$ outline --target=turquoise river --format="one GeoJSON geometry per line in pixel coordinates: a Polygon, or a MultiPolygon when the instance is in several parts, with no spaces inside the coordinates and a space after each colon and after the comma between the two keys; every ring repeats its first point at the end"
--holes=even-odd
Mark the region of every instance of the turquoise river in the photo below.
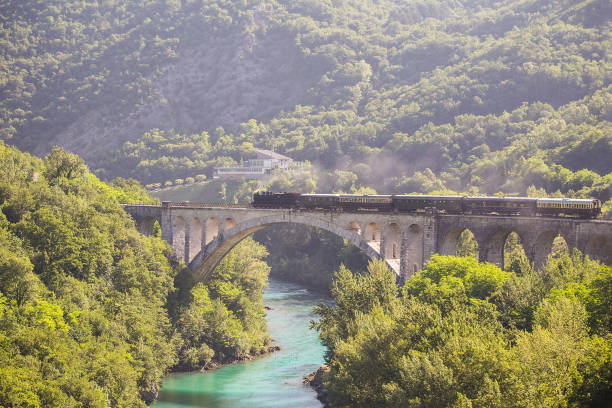
{"type": "Polygon", "coordinates": [[[309,387],[302,384],[303,377],[314,371],[322,364],[324,349],[318,339],[316,331],[309,329],[309,322],[315,317],[312,312],[312,307],[325,299],[297,285],[271,280],[264,296],[264,304],[272,309],[267,311],[269,333],[282,350],[252,361],[231,365],[207,372],[172,374],[164,379],[158,399],[151,407],[158,408],[200,407],[213,408],[238,408],[245,407],[254,408],[307,408],[322,407],[315,394],[309,387]]]}

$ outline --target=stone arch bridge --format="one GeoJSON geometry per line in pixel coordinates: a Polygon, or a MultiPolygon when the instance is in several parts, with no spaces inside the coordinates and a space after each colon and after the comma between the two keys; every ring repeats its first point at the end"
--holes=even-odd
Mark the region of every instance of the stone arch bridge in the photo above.
{"type": "Polygon", "coordinates": [[[124,209],[133,217],[140,232],[151,235],[155,220],[161,225],[163,239],[172,245],[177,256],[188,264],[197,280],[203,280],[230,249],[247,236],[270,225],[282,223],[296,223],[320,228],[331,232],[352,243],[372,258],[384,259],[400,278],[405,279],[421,269],[434,253],[445,255],[456,255],[458,238],[465,229],[470,230],[478,242],[480,260],[494,263],[504,267],[504,245],[509,234],[514,231],[519,236],[527,257],[538,267],[542,265],[551,251],[554,239],[560,234],[565,240],[569,249],[577,248],[592,258],[612,264],[612,221],[584,219],[486,215],[459,215],[419,213],[405,214],[374,212],[344,212],[283,209],[260,209],[242,205],[179,203],[162,202],[162,205],[124,205],[124,209]]]}

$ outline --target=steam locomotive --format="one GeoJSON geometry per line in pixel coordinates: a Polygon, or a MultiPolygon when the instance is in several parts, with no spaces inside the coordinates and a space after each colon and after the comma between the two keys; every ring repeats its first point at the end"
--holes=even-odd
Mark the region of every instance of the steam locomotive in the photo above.
{"type": "Polygon", "coordinates": [[[359,211],[376,211],[383,212],[416,213],[420,212],[454,214],[503,215],[546,216],[561,216],[583,218],[595,218],[601,215],[601,201],[594,199],[547,198],[510,197],[435,196],[425,195],[361,195],[327,194],[302,194],[294,192],[275,193],[271,192],[259,192],[254,194],[252,206],[256,208],[280,208],[352,212],[359,211]]]}

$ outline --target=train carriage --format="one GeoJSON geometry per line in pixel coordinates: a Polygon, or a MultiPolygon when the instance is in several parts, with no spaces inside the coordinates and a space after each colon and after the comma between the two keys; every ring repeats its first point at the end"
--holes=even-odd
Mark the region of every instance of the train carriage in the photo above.
{"type": "Polygon", "coordinates": [[[340,195],[336,194],[302,194],[299,199],[299,204],[300,208],[309,209],[314,209],[335,210],[339,209],[339,199],[340,195]]]}
{"type": "Polygon", "coordinates": [[[428,209],[434,209],[437,211],[452,214],[458,214],[462,212],[462,196],[438,196],[416,195],[393,195],[393,202],[394,210],[401,212],[417,212],[424,211],[428,209]]]}
{"type": "Polygon", "coordinates": [[[388,195],[339,195],[338,201],[341,208],[346,211],[358,211],[362,210],[379,211],[389,211],[393,210],[393,205],[392,196],[388,195]]]}
{"type": "Polygon", "coordinates": [[[535,215],[536,202],[536,198],[520,197],[464,197],[463,202],[463,212],[470,214],[488,214],[511,215],[535,215]]]}
{"type": "Polygon", "coordinates": [[[601,204],[600,200],[582,199],[556,198],[542,198],[537,200],[536,208],[537,215],[560,216],[558,215],[571,216],[576,216],[586,218],[590,218],[597,217],[601,212],[601,204]]]}

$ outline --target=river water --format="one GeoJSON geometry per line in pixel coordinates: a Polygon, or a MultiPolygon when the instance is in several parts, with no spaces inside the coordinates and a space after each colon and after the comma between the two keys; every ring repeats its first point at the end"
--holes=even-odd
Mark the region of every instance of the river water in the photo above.
{"type": "Polygon", "coordinates": [[[315,371],[323,362],[324,347],[320,344],[316,331],[309,329],[309,321],[315,317],[312,312],[312,307],[322,301],[327,301],[322,296],[313,294],[299,285],[270,280],[269,287],[264,295],[264,304],[272,309],[267,311],[268,329],[275,344],[280,346],[281,350],[256,360],[232,365],[206,372],[172,374],[164,378],[158,400],[151,406],[155,408],[203,407],[208,408],[254,408],[318,408],[322,407],[311,388],[302,384],[303,377],[315,371]]]}

